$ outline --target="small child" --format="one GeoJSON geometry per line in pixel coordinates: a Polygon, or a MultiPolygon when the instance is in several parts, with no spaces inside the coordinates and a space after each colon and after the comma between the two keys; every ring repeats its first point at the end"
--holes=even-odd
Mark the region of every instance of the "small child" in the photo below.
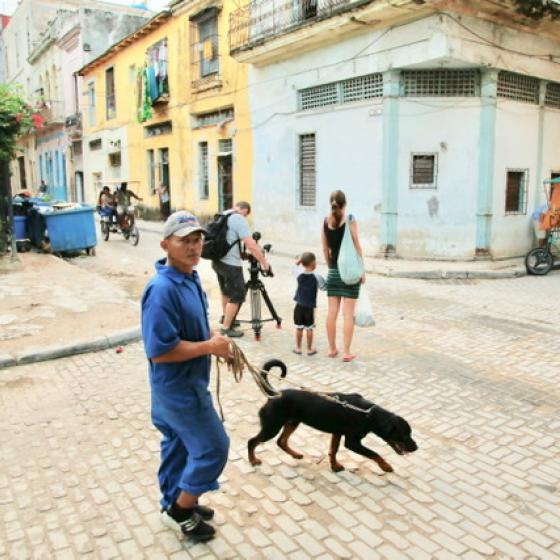
{"type": "Polygon", "coordinates": [[[296,328],[296,345],[293,351],[297,355],[302,355],[302,347],[303,331],[306,330],[307,344],[307,356],[315,355],[317,351],[313,346],[313,330],[315,326],[314,315],[317,299],[317,290],[325,288],[325,280],[318,274],[314,272],[316,268],[316,258],[314,254],[310,252],[305,252],[300,256],[296,262],[297,267],[297,289],[294,298],[296,304],[294,310],[294,324],[296,328]]]}

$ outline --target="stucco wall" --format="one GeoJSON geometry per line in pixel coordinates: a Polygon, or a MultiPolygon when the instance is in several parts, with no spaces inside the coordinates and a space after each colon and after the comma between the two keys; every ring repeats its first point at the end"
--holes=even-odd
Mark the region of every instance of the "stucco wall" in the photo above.
{"type": "MultiPolygon", "coordinates": [[[[481,97],[398,97],[397,117],[385,118],[380,99],[297,112],[297,90],[375,72],[384,72],[391,69],[456,68],[496,68],[560,81],[557,65],[549,60],[507,52],[502,47],[528,53],[537,52],[560,53],[560,43],[467,17],[441,13],[391,29],[375,30],[337,41],[330,39],[320,48],[266,65],[253,66],[249,74],[249,91],[254,131],[255,222],[258,228],[296,244],[319,233],[321,221],[328,209],[328,193],[339,187],[347,193],[350,209],[358,215],[366,252],[375,253],[379,248],[382,181],[383,127],[398,127],[398,141],[388,157],[396,158],[397,180],[397,255],[408,257],[472,258],[475,252],[479,188],[479,156],[489,139],[481,136],[481,97]],[[296,203],[298,180],[297,134],[316,132],[317,207],[301,209],[296,203]],[[437,154],[437,188],[425,190],[410,189],[410,163],[413,152],[437,154]],[[476,35],[489,38],[486,42],[475,39],[476,35]]],[[[496,148],[494,167],[491,254],[497,257],[524,254],[531,244],[530,215],[535,205],[539,106],[498,99],[498,115],[495,122],[496,148]],[[519,216],[504,216],[506,167],[529,167],[529,186],[527,214],[519,216]]],[[[546,108],[544,112],[542,171],[560,166],[558,111],[546,108]]]]}

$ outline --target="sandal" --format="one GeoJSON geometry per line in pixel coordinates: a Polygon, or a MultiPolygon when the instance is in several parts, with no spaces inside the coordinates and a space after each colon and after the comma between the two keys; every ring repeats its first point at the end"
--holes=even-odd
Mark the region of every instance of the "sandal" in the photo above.
{"type": "Polygon", "coordinates": [[[327,354],[327,357],[332,358],[334,358],[338,356],[338,350],[336,350],[332,352],[329,351],[327,354]]]}
{"type": "Polygon", "coordinates": [[[316,349],[312,349],[307,352],[307,356],[312,356],[317,354],[317,350],[316,349]]]}
{"type": "Polygon", "coordinates": [[[302,351],[301,350],[293,349],[292,352],[297,355],[302,355],[302,351]]]}
{"type": "Polygon", "coordinates": [[[348,354],[343,356],[343,362],[350,362],[357,358],[358,357],[354,354],[348,354]]]}

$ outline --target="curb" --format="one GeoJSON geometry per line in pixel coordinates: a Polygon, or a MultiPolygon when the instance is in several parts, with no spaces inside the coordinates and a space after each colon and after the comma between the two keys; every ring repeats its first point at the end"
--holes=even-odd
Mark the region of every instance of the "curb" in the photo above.
{"type": "MultiPolygon", "coordinates": [[[[425,279],[423,280],[460,279],[498,279],[519,278],[527,275],[526,271],[520,269],[508,271],[476,270],[461,270],[449,271],[440,269],[420,271],[404,271],[392,270],[387,267],[378,268],[374,265],[368,265],[366,256],[366,274],[374,274],[380,276],[392,278],[425,279]]],[[[287,258],[294,258],[286,250],[278,249],[272,254],[287,258]]]]}
{"type": "Polygon", "coordinates": [[[0,369],[66,357],[79,354],[109,349],[116,346],[133,343],[141,339],[140,327],[137,327],[87,341],[66,345],[47,347],[39,350],[33,350],[21,354],[17,356],[4,355],[0,355],[0,369]]]}
{"type": "Polygon", "coordinates": [[[526,272],[519,270],[506,272],[490,271],[446,271],[442,270],[422,271],[388,271],[372,270],[367,272],[382,276],[393,278],[426,279],[424,280],[445,279],[500,279],[517,278],[526,276],[526,272]]]}

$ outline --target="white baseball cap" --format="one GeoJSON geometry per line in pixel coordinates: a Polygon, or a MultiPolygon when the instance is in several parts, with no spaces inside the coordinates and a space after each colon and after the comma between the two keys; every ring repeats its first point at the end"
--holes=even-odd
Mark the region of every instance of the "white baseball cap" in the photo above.
{"type": "Polygon", "coordinates": [[[207,233],[205,228],[201,226],[196,216],[190,212],[184,210],[182,211],[178,211],[170,215],[166,221],[164,226],[163,235],[164,239],[173,235],[179,237],[184,237],[192,233],[197,232],[207,233]]]}

